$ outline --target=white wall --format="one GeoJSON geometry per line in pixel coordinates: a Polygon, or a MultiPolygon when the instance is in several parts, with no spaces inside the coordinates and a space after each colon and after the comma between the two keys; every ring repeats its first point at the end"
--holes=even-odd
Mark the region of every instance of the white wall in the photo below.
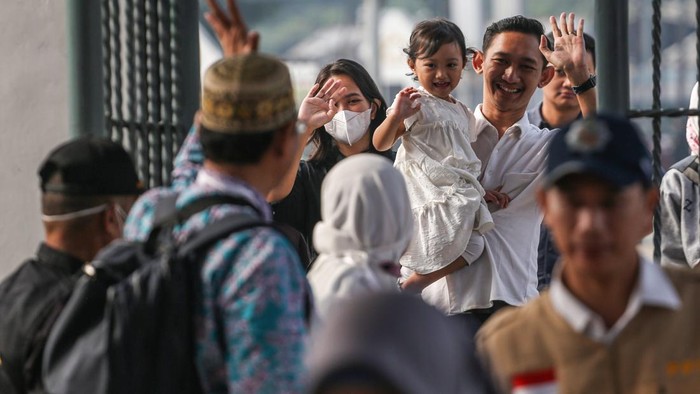
{"type": "Polygon", "coordinates": [[[5,276],[26,258],[33,255],[42,236],[42,232],[39,214],[39,198],[37,169],[41,161],[51,148],[69,137],[68,120],[66,21],[66,0],[2,0],[2,10],[0,16],[0,103],[0,257],[0,279],[5,276]]]}

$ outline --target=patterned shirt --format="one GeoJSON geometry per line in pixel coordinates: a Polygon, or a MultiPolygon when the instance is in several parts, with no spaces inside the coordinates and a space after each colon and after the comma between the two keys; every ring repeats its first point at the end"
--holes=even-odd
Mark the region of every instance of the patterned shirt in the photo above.
{"type": "MultiPolygon", "coordinates": [[[[260,393],[301,392],[304,342],[307,334],[305,318],[305,303],[308,296],[307,284],[297,255],[286,238],[271,228],[259,227],[234,233],[218,243],[206,254],[201,273],[202,287],[201,302],[196,318],[196,362],[206,393],[260,393]]],[[[271,220],[270,208],[262,196],[242,181],[208,170],[200,170],[194,183],[167,188],[153,189],[142,196],[134,206],[127,220],[124,234],[127,239],[144,239],[150,230],[157,201],[166,195],[179,192],[177,206],[182,207],[204,196],[225,194],[244,198],[260,211],[264,220],[271,220]]],[[[244,211],[258,215],[252,207],[226,204],[214,206],[196,214],[173,231],[178,242],[187,240],[207,225],[225,216],[244,211]]]]}
{"type": "Polygon", "coordinates": [[[172,183],[172,188],[181,189],[190,185],[196,178],[197,174],[201,168],[204,161],[204,157],[198,135],[197,129],[194,125],[190,130],[179,151],[174,160],[174,168],[172,174],[173,178],[172,183]]]}

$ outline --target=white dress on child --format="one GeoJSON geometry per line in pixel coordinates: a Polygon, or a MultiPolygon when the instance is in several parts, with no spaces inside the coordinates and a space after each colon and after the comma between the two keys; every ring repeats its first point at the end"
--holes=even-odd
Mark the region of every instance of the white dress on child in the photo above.
{"type": "Polygon", "coordinates": [[[463,104],[455,99],[451,102],[433,96],[419,87],[421,108],[419,112],[404,121],[406,131],[402,138],[402,143],[398,150],[394,166],[402,173],[407,185],[414,221],[414,234],[412,242],[400,261],[402,266],[421,274],[432,272],[447,266],[463,254],[474,229],[481,233],[493,229],[493,222],[487,206],[483,202],[484,190],[477,179],[482,165],[470,146],[474,138],[475,120],[473,113],[463,104]]]}

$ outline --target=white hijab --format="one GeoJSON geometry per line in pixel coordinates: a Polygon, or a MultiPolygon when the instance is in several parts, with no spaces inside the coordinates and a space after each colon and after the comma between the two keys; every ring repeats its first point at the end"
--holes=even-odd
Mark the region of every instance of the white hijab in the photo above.
{"type": "Polygon", "coordinates": [[[398,260],[408,247],[412,234],[413,222],[409,199],[403,178],[388,159],[375,154],[358,154],[345,159],[331,169],[323,182],[321,193],[321,220],[314,229],[313,243],[319,255],[308,275],[320,317],[324,315],[329,306],[339,298],[348,298],[365,292],[397,291],[396,278],[379,266],[394,263],[398,269],[398,260]]]}

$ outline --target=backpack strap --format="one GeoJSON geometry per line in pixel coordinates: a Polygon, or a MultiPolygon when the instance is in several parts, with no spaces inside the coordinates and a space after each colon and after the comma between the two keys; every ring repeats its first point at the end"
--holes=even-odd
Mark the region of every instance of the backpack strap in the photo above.
{"type": "MultiPolygon", "coordinates": [[[[266,227],[274,229],[277,233],[288,239],[294,246],[301,259],[308,259],[308,255],[301,256],[304,250],[308,251],[308,247],[299,234],[302,246],[295,244],[294,237],[289,231],[295,231],[291,227],[287,228],[277,223],[269,221],[265,221],[246,213],[241,212],[227,216],[207,225],[192,238],[180,246],[178,250],[178,256],[182,258],[188,256],[201,256],[203,249],[224,238],[234,233],[257,227],[266,227]]],[[[226,352],[227,350],[224,332],[225,326],[223,313],[218,307],[214,307],[214,324],[216,325],[218,334],[216,339],[221,351],[226,352]]],[[[313,302],[311,298],[311,293],[307,291],[304,305],[305,319],[310,325],[312,314],[313,302]]]]}
{"type": "Polygon", "coordinates": [[[173,193],[175,194],[168,195],[159,199],[155,206],[153,220],[153,229],[166,226],[177,214],[176,201],[179,196],[179,193],[173,193]]]}
{"type": "Polygon", "coordinates": [[[213,206],[226,204],[230,205],[247,206],[253,208],[258,215],[262,217],[263,213],[249,201],[241,197],[228,195],[210,195],[197,199],[181,208],[177,212],[177,219],[178,223],[183,223],[193,215],[213,206]]]}
{"type": "MultiPolygon", "coordinates": [[[[178,261],[188,261],[197,263],[196,267],[201,267],[201,258],[205,249],[220,240],[234,233],[248,229],[264,226],[270,227],[274,227],[273,223],[264,221],[248,213],[240,212],[217,220],[209,224],[199,231],[190,239],[184,242],[178,249],[178,261]]],[[[226,352],[227,347],[224,332],[225,326],[223,313],[216,305],[214,308],[214,324],[216,325],[218,334],[216,339],[221,351],[226,352]]],[[[195,283],[200,283],[197,279],[195,283]]]]}
{"type": "MultiPolygon", "coordinates": [[[[257,227],[266,227],[271,228],[289,240],[293,245],[304,264],[308,264],[308,246],[298,232],[292,228],[282,224],[264,220],[245,212],[228,215],[209,224],[199,231],[190,239],[177,247],[177,257],[199,256],[203,249],[234,233],[257,227]]],[[[248,201],[238,197],[222,195],[212,195],[197,200],[177,211],[177,222],[182,223],[195,214],[211,206],[225,204],[244,205],[252,207],[262,217],[261,212],[248,201]]],[[[222,351],[226,349],[225,339],[223,335],[224,321],[221,311],[215,308],[214,318],[218,333],[217,341],[222,351]]],[[[305,302],[305,313],[307,322],[310,322],[312,309],[312,301],[308,292],[305,302]]]]}
{"type": "Polygon", "coordinates": [[[272,223],[260,219],[247,213],[239,213],[224,217],[209,224],[202,229],[193,237],[180,246],[177,254],[185,256],[191,253],[195,253],[199,250],[233,233],[256,227],[266,226],[269,227],[275,227],[272,223]]]}
{"type": "Polygon", "coordinates": [[[278,233],[282,235],[290,242],[297,253],[301,263],[306,268],[310,266],[310,255],[308,246],[300,233],[292,227],[284,223],[280,223],[272,221],[266,221],[246,213],[242,212],[237,214],[229,215],[212,223],[207,225],[189,240],[179,247],[179,253],[183,256],[189,253],[195,252],[232,233],[256,227],[267,227],[275,229],[278,233]]]}
{"type": "Polygon", "coordinates": [[[179,209],[176,206],[176,202],[179,196],[179,192],[164,197],[159,200],[156,205],[154,214],[153,227],[145,243],[146,250],[151,251],[155,250],[159,242],[161,233],[167,229],[166,233],[170,233],[175,226],[184,222],[194,215],[212,206],[225,204],[238,205],[243,205],[251,207],[261,216],[262,212],[248,201],[240,197],[228,195],[211,195],[200,198],[190,203],[179,209]]]}
{"type": "Polygon", "coordinates": [[[199,198],[179,209],[176,206],[176,202],[180,194],[176,193],[162,198],[156,204],[154,216],[154,227],[163,227],[184,222],[195,214],[200,212],[212,206],[225,204],[249,206],[262,216],[262,212],[247,200],[240,197],[228,195],[211,195],[199,198]]]}

